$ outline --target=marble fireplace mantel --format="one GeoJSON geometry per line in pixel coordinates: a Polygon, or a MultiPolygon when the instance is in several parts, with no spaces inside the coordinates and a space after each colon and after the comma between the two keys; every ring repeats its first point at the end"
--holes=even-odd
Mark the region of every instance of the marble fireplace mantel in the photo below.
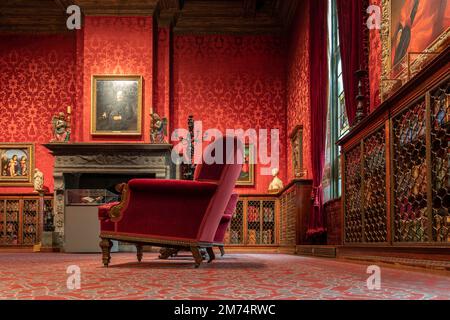
{"type": "Polygon", "coordinates": [[[49,143],[44,145],[52,154],[55,158],[54,167],[54,219],[56,246],[62,248],[64,244],[65,189],[64,174],[133,174],[152,175],[156,178],[162,179],[177,178],[176,167],[171,160],[171,155],[172,145],[168,144],[121,143],[49,143]]]}

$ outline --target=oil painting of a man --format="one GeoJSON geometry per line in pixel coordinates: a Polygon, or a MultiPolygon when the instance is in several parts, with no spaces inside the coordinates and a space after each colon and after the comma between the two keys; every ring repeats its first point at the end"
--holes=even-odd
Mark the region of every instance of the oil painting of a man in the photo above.
{"type": "Polygon", "coordinates": [[[93,134],[140,134],[141,130],[141,81],[140,77],[134,78],[109,78],[100,76],[94,79],[94,96],[95,94],[92,122],[93,120],[93,134]]]}

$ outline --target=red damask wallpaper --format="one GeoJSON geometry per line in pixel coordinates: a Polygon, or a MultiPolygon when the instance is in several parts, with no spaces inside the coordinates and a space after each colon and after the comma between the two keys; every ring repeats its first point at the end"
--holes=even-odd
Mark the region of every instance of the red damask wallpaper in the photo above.
{"type": "MultiPolygon", "coordinates": [[[[282,38],[274,36],[250,36],[204,35],[200,36],[188,35],[174,37],[174,102],[172,122],[175,128],[186,128],[188,115],[192,114],[196,120],[203,120],[203,130],[210,128],[216,128],[222,131],[226,129],[279,129],[281,142],[280,155],[280,178],[286,182],[286,152],[284,142],[286,138],[286,90],[285,85],[286,79],[285,48],[282,38]]],[[[272,177],[260,175],[258,165],[256,171],[256,188],[238,188],[238,192],[245,193],[266,192],[272,177]]]]}
{"type": "MultiPolygon", "coordinates": [[[[153,107],[154,111],[162,117],[170,118],[170,88],[171,84],[170,79],[171,65],[170,67],[171,59],[171,41],[172,35],[170,29],[167,27],[159,27],[158,32],[157,47],[155,51],[154,70],[155,74],[154,78],[153,107]]],[[[170,133],[170,127],[168,131],[170,133]]]]}
{"type": "Polygon", "coordinates": [[[153,22],[151,17],[104,17],[86,16],[84,23],[84,31],[78,35],[83,37],[83,62],[83,131],[82,140],[86,142],[95,141],[126,142],[149,142],[150,122],[150,114],[152,106],[152,98],[153,50],[153,22]],[[90,132],[91,100],[91,83],[92,75],[143,75],[143,135],[139,137],[91,137],[90,132]]]}
{"type": "MultiPolygon", "coordinates": [[[[369,66],[370,92],[370,112],[374,111],[381,103],[380,92],[380,86],[382,67],[382,53],[381,30],[374,29],[370,31],[370,43],[369,66]]],[[[381,7],[382,0],[371,0],[370,3],[381,7]]]]}
{"type": "MultiPolygon", "coordinates": [[[[303,125],[303,165],[308,174],[308,178],[312,178],[311,149],[311,118],[309,86],[309,1],[304,1],[299,6],[294,23],[290,32],[288,61],[287,84],[287,130],[289,135],[297,125],[303,125]]],[[[288,171],[287,174],[289,179],[294,178],[293,173],[290,142],[288,139],[287,144],[287,153],[288,157],[287,166],[288,171]]]]}
{"type": "MultiPolygon", "coordinates": [[[[35,146],[35,165],[45,174],[45,185],[53,191],[53,158],[40,144],[49,142],[52,136],[51,116],[60,111],[65,111],[68,105],[75,105],[75,37],[71,35],[49,35],[33,36],[1,35],[0,40],[0,82],[1,86],[0,95],[0,142],[33,142],[35,146]]],[[[34,188],[14,188],[0,187],[0,193],[31,192],[34,188]]]]}
{"type": "MultiPolygon", "coordinates": [[[[151,17],[86,17],[84,29],[67,36],[1,36],[0,60],[2,89],[0,93],[0,141],[8,141],[45,143],[51,139],[51,115],[69,105],[74,106],[73,141],[94,141],[149,142],[150,112],[152,108],[163,115],[171,114],[171,128],[186,128],[187,117],[191,114],[198,120],[202,120],[204,128],[231,129],[270,129],[275,128],[280,130],[280,176],[286,184],[292,176],[292,163],[288,134],[297,124],[304,124],[304,165],[311,179],[311,147],[309,87],[309,1],[301,4],[288,39],[277,36],[186,35],[172,36],[167,28],[158,29],[157,57],[153,57],[153,22],[151,17]],[[94,138],[90,135],[91,80],[92,74],[141,74],[144,78],[144,133],[142,137],[116,137],[94,138]],[[173,58],[169,57],[171,41],[173,41],[173,58]],[[173,80],[173,92],[168,91],[173,80]],[[170,78],[172,61],[173,79],[170,78]]],[[[47,185],[52,190],[52,173],[53,159],[44,149],[38,146],[36,152],[36,164],[48,178],[47,185]]],[[[255,188],[238,188],[241,193],[265,193],[272,177],[260,175],[257,165],[255,188]]],[[[375,54],[376,46],[372,46],[371,59],[381,59],[381,54],[375,54]]],[[[18,191],[8,188],[10,192],[18,191]]]]}

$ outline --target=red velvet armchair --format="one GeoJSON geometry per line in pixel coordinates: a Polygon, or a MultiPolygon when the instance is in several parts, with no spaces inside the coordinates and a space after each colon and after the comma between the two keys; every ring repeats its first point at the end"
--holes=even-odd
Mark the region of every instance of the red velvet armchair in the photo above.
{"type": "Polygon", "coordinates": [[[224,248],[224,241],[225,235],[229,225],[230,225],[232,217],[233,217],[238,199],[238,194],[232,194],[229,200],[226,208],[219,225],[214,238],[214,245],[218,247],[220,249],[222,257],[225,253],[224,248]]]}
{"type": "Polygon", "coordinates": [[[216,162],[209,164],[203,163],[198,166],[194,181],[148,179],[134,179],[122,188],[122,202],[99,207],[99,216],[101,228],[100,233],[103,265],[107,267],[111,260],[110,251],[112,244],[111,240],[117,240],[136,244],[138,261],[142,259],[142,246],[147,244],[163,247],[184,249],[189,248],[193,255],[196,268],[200,265],[203,259],[199,248],[206,248],[211,262],[214,258],[214,253],[212,249],[215,243],[215,236],[241,171],[242,143],[233,137],[224,137],[216,140],[205,149],[204,155],[216,155],[216,162]],[[216,152],[222,147],[223,154],[216,152]]]}
{"type": "MultiPolygon", "coordinates": [[[[214,246],[217,246],[221,252],[221,256],[225,255],[224,246],[224,240],[227,229],[231,222],[231,220],[235,211],[236,206],[238,199],[238,194],[232,194],[229,200],[214,237],[214,246]]],[[[180,250],[179,248],[174,248],[161,248],[159,258],[162,259],[167,259],[174,256],[177,256],[180,250]]]]}

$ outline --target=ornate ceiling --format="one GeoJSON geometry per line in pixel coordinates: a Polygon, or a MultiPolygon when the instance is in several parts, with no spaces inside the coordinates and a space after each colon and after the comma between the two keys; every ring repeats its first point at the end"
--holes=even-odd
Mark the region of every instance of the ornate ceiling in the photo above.
{"type": "Polygon", "coordinates": [[[248,33],[252,34],[257,33],[266,34],[282,32],[289,26],[300,0],[0,0],[0,32],[27,33],[52,33],[67,32],[66,23],[67,16],[66,9],[71,4],[79,5],[84,15],[149,15],[154,16],[160,25],[173,25],[175,33],[248,33]]]}

